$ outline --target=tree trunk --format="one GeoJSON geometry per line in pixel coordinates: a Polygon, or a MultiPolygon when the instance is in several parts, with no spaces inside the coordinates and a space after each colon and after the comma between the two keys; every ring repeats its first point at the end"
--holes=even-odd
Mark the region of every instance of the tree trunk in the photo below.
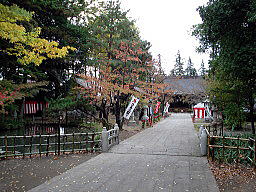
{"type": "Polygon", "coordinates": [[[253,96],[251,96],[250,101],[250,118],[251,124],[252,134],[255,134],[254,117],[254,100],[253,96]]]}
{"type": "Polygon", "coordinates": [[[104,128],[105,127],[108,127],[108,114],[106,106],[106,100],[104,99],[102,99],[102,102],[100,108],[100,113],[102,114],[102,118],[106,120],[106,123],[103,123],[104,128]]]}
{"type": "Polygon", "coordinates": [[[163,95],[162,108],[162,116],[164,116],[164,112],[165,104],[166,94],[163,95]]]}
{"type": "MultiPolygon", "coordinates": [[[[79,109],[85,113],[86,115],[91,117],[98,122],[101,122],[103,126],[107,128],[108,130],[111,126],[108,121],[107,119],[103,118],[97,118],[96,115],[95,115],[91,113],[87,110],[82,107],[78,107],[78,109],[79,109]]],[[[96,106],[96,108],[100,110],[99,108],[101,108],[96,106]]]]}
{"type": "Polygon", "coordinates": [[[122,130],[123,122],[122,124],[121,113],[120,99],[119,90],[117,96],[116,100],[115,109],[116,123],[117,123],[120,130],[122,130]]]}

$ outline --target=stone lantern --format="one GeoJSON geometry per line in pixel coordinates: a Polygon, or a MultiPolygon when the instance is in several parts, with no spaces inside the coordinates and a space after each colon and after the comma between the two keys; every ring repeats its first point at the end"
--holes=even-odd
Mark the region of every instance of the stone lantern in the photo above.
{"type": "Polygon", "coordinates": [[[148,106],[147,105],[143,106],[143,108],[144,112],[142,117],[142,121],[146,121],[150,118],[147,116],[147,112],[148,106]]]}

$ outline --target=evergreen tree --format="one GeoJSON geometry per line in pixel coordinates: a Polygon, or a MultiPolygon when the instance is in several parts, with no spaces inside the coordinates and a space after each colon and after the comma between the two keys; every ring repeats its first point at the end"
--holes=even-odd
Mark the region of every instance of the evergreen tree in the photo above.
{"type": "Polygon", "coordinates": [[[206,68],[205,67],[203,59],[201,65],[201,66],[199,70],[200,77],[201,76],[205,76],[206,72],[206,68]]]}
{"type": "Polygon", "coordinates": [[[173,68],[170,72],[169,76],[175,76],[174,70],[173,68]]]}
{"type": "Polygon", "coordinates": [[[245,119],[244,109],[247,108],[249,111],[249,116],[251,123],[252,133],[255,134],[255,119],[254,108],[256,96],[256,59],[255,54],[256,50],[255,46],[256,38],[255,34],[256,28],[255,22],[256,20],[256,8],[255,0],[232,1],[230,0],[218,0],[216,1],[210,0],[207,4],[198,8],[199,13],[202,19],[203,23],[196,26],[193,34],[200,40],[201,44],[199,50],[203,51],[210,50],[211,56],[211,60],[209,64],[210,69],[209,73],[210,83],[210,95],[213,101],[218,107],[219,111],[222,111],[225,118],[225,123],[231,128],[239,128],[245,119]]]}
{"type": "Polygon", "coordinates": [[[182,76],[184,75],[183,64],[184,66],[183,59],[181,57],[179,49],[178,52],[176,56],[176,62],[174,66],[174,75],[177,76],[182,76]]]}
{"type": "Polygon", "coordinates": [[[109,1],[100,3],[101,9],[100,7],[98,15],[94,18],[89,19],[88,26],[90,33],[93,35],[90,41],[93,45],[92,51],[90,53],[90,57],[97,59],[115,59],[114,56],[113,50],[117,48],[121,41],[138,41],[140,40],[138,31],[133,20],[128,19],[128,11],[123,11],[121,8],[121,3],[118,1],[109,0],[109,1]]]}
{"type": "Polygon", "coordinates": [[[185,75],[190,76],[197,76],[197,72],[195,68],[194,69],[194,64],[192,62],[190,57],[189,57],[187,65],[187,68],[185,70],[185,75]]]}
{"type": "MultiPolygon", "coordinates": [[[[2,0],[3,4],[9,6],[15,4],[21,8],[34,13],[32,18],[28,21],[22,21],[21,24],[28,32],[31,32],[33,28],[40,28],[41,32],[39,37],[46,39],[51,42],[56,41],[60,47],[69,45],[78,49],[67,57],[56,59],[47,59],[42,62],[40,66],[36,66],[33,64],[22,66],[12,57],[1,54],[0,57],[0,62],[5,64],[0,68],[0,72],[4,75],[4,79],[13,80],[17,83],[26,83],[28,79],[35,81],[40,81],[45,80],[50,82],[48,87],[49,93],[49,97],[55,96],[56,97],[66,94],[66,90],[68,82],[67,80],[71,77],[71,71],[74,73],[83,73],[85,66],[84,58],[88,57],[88,51],[90,44],[88,44],[88,40],[89,36],[87,28],[82,25],[76,24],[75,20],[88,9],[89,3],[82,0],[74,1],[57,1],[25,0],[21,1],[17,0],[8,1],[10,0],[2,0]]],[[[1,40],[1,49],[4,49],[11,46],[5,40],[1,40]]],[[[46,45],[43,42],[42,47],[46,45]]],[[[33,51],[36,53],[39,51],[33,51]]]]}

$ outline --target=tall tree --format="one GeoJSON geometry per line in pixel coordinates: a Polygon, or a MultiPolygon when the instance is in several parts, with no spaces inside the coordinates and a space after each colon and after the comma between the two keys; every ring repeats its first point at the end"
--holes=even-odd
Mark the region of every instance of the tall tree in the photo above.
{"type": "Polygon", "coordinates": [[[183,64],[183,59],[181,57],[179,49],[176,56],[175,66],[174,64],[174,70],[173,72],[175,76],[182,76],[184,75],[184,71],[183,67],[184,63],[183,64]]]}
{"type": "Polygon", "coordinates": [[[185,75],[190,76],[192,77],[197,76],[197,72],[195,68],[194,69],[194,64],[192,62],[190,57],[189,57],[187,65],[187,68],[185,70],[185,75]]]}
{"type": "Polygon", "coordinates": [[[205,65],[203,60],[202,59],[200,70],[199,68],[199,72],[200,76],[205,76],[206,72],[206,70],[205,65]]]}
{"type": "MultiPolygon", "coordinates": [[[[19,75],[23,71],[27,72],[22,76],[25,80],[32,75],[34,81],[43,77],[47,81],[51,82],[49,86],[49,96],[53,96],[57,97],[65,94],[65,90],[69,79],[72,73],[83,72],[86,64],[87,52],[90,46],[87,42],[89,34],[87,29],[80,19],[87,11],[90,3],[89,1],[80,0],[62,1],[56,1],[48,0],[44,1],[38,0],[26,0],[22,1],[16,0],[8,1],[10,0],[2,0],[5,5],[9,5],[16,4],[20,7],[34,13],[30,26],[25,22],[25,27],[29,29],[31,26],[40,27],[41,31],[40,38],[44,38],[50,41],[56,41],[61,46],[69,45],[77,48],[77,51],[64,59],[46,60],[38,67],[31,65],[29,69],[21,70],[15,74],[19,75]]],[[[7,70],[14,62],[7,64],[5,70],[7,70]]],[[[18,68],[16,64],[14,71],[18,68]]],[[[6,56],[2,59],[5,60],[6,56]]]]}
{"type": "Polygon", "coordinates": [[[18,62],[22,64],[28,64],[33,63],[37,65],[41,64],[45,60],[48,58],[56,58],[63,57],[67,55],[69,49],[74,50],[76,49],[68,46],[62,48],[58,48],[59,43],[55,41],[50,42],[45,39],[39,38],[41,32],[41,28],[32,28],[31,31],[27,31],[26,28],[18,24],[20,22],[29,22],[32,18],[33,14],[25,10],[20,8],[16,5],[10,6],[11,7],[0,4],[0,10],[1,8],[0,17],[0,38],[8,41],[14,46],[9,47],[4,50],[2,48],[1,52],[7,54],[16,56],[18,58],[18,62]]]}
{"type": "MultiPolygon", "coordinates": [[[[54,59],[63,57],[67,56],[68,50],[74,50],[76,49],[69,46],[61,47],[63,48],[58,47],[59,43],[55,41],[49,41],[45,39],[39,37],[41,32],[41,28],[37,27],[35,28],[32,24],[28,30],[28,26],[32,19],[33,13],[27,11],[15,5],[10,6],[4,5],[0,3],[0,38],[1,46],[0,57],[5,59],[10,58],[14,62],[9,65],[7,65],[11,63],[5,62],[1,65],[0,72],[2,77],[0,89],[1,94],[0,97],[0,113],[5,111],[5,106],[12,103],[17,99],[21,99],[27,96],[32,96],[39,92],[40,89],[36,89],[37,87],[48,84],[44,82],[38,83],[21,84],[18,77],[20,72],[24,77],[25,70],[29,70],[29,67],[33,65],[35,66],[39,65],[44,61],[48,59],[54,59]],[[16,80],[14,81],[20,85],[16,85],[9,81],[5,80],[16,80]],[[31,93],[27,93],[29,89],[31,93]]],[[[32,76],[32,73],[28,74],[32,76]]]]}
{"type": "MultiPolygon", "coordinates": [[[[210,75],[212,79],[212,95],[215,100],[223,103],[222,109],[227,121],[230,119],[234,119],[234,109],[238,113],[245,108],[249,109],[252,131],[255,135],[254,118],[254,109],[256,90],[255,86],[256,84],[256,48],[255,44],[256,40],[255,32],[256,28],[255,21],[256,10],[255,8],[256,4],[254,0],[233,1],[227,0],[219,0],[215,1],[210,1],[204,6],[199,7],[198,11],[204,23],[197,25],[194,31],[194,35],[197,36],[201,43],[200,50],[204,51],[210,48],[212,61],[210,63],[210,75]]],[[[237,127],[237,121],[233,121],[233,127],[237,127]]]]}
{"type": "Polygon", "coordinates": [[[130,40],[130,41],[135,40],[140,40],[137,29],[136,29],[134,21],[129,19],[127,15],[128,11],[124,11],[121,7],[121,2],[117,1],[110,0],[105,2],[101,2],[99,6],[100,6],[99,11],[95,17],[89,18],[89,24],[88,22],[89,32],[94,35],[90,40],[94,46],[91,52],[90,51],[91,56],[97,59],[114,59],[114,55],[113,50],[118,47],[118,46],[121,41],[130,40]]]}

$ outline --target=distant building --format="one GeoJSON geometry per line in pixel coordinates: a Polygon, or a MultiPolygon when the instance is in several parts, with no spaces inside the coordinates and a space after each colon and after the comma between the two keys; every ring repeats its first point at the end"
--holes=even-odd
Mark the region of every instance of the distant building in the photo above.
{"type": "Polygon", "coordinates": [[[186,108],[190,108],[191,110],[192,105],[196,104],[205,100],[206,96],[206,81],[201,77],[190,77],[184,76],[186,77],[167,77],[164,81],[164,83],[169,85],[165,88],[168,90],[172,90],[173,92],[173,96],[169,99],[171,104],[170,105],[171,108],[181,108],[179,109],[186,108]]]}

